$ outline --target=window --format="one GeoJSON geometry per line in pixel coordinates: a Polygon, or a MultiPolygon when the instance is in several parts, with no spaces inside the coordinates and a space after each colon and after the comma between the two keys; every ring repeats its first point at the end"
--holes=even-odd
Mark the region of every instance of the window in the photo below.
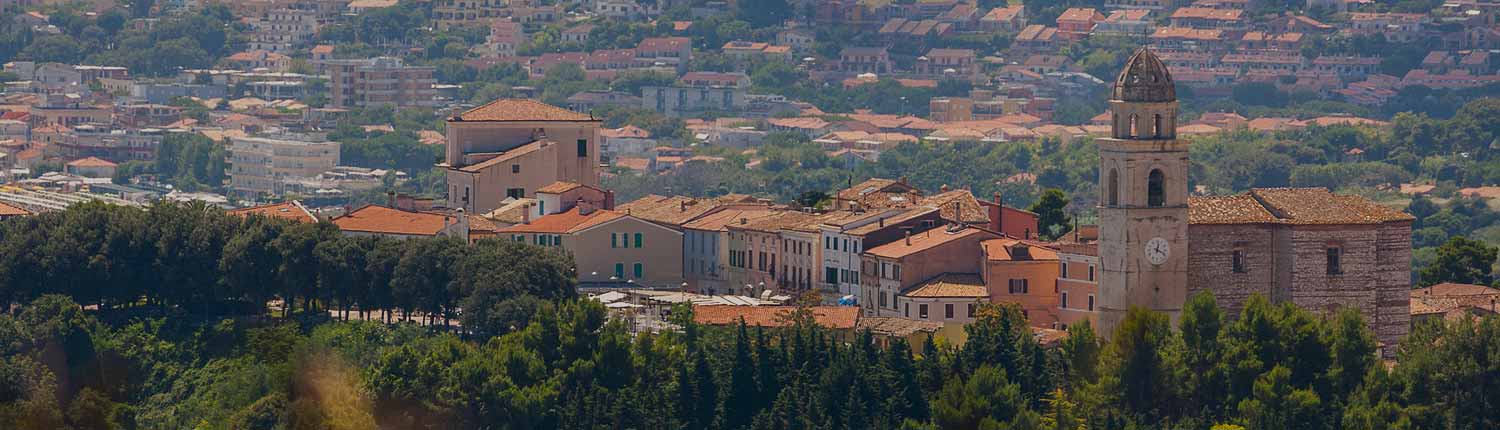
{"type": "Polygon", "coordinates": [[[843,239],[842,242],[842,250],[846,252],[849,251],[849,240],[847,239],[843,239]]]}
{"type": "Polygon", "coordinates": [[[621,279],[619,278],[624,278],[624,263],[616,263],[614,270],[614,278],[621,279]]]}
{"type": "Polygon", "coordinates": [[[522,167],[518,164],[512,164],[511,166],[512,170],[511,168],[513,174],[519,174],[520,172],[520,167],[522,167]]]}
{"type": "Polygon", "coordinates": [[[1154,169],[1149,173],[1148,180],[1148,206],[1153,207],[1160,207],[1164,205],[1164,175],[1160,169],[1154,169]]]}
{"type": "Polygon", "coordinates": [[[898,264],[892,264],[893,269],[892,272],[893,272],[892,277],[893,280],[901,280],[901,266],[898,264]]]}
{"type": "Polygon", "coordinates": [[[1089,294],[1091,295],[1088,295],[1087,310],[1090,311],[1094,311],[1095,303],[1095,297],[1093,294],[1089,294]]]}
{"type": "Polygon", "coordinates": [[[641,278],[643,275],[643,264],[638,262],[633,264],[633,272],[634,278],[641,278]]]}
{"type": "Polygon", "coordinates": [[[561,240],[561,236],[559,235],[553,235],[552,238],[552,244],[555,246],[560,246],[562,245],[561,240]]]}
{"type": "Polygon", "coordinates": [[[879,296],[879,306],[883,308],[887,306],[886,294],[884,293],[880,293],[879,296]]]}
{"type": "Polygon", "coordinates": [[[635,233],[634,236],[635,244],[634,248],[641,248],[643,243],[642,238],[643,240],[643,236],[642,233],[635,233]]]}
{"type": "Polygon", "coordinates": [[[1108,204],[1111,206],[1118,206],[1118,201],[1119,175],[1117,170],[1111,169],[1109,173],[1107,186],[1108,192],[1108,204]]]}
{"type": "Polygon", "coordinates": [[[1065,309],[1069,307],[1068,304],[1068,299],[1069,297],[1068,292],[1064,291],[1060,293],[1060,307],[1065,309]]]}
{"type": "Polygon", "coordinates": [[[837,282],[838,276],[838,269],[831,267],[825,267],[825,283],[833,284],[837,282]]]}
{"type": "Polygon", "coordinates": [[[950,303],[944,305],[945,309],[945,319],[950,319],[954,318],[954,305],[950,303]]]}
{"type": "Polygon", "coordinates": [[[1164,137],[1163,128],[1163,117],[1159,114],[1154,115],[1153,130],[1154,137],[1159,138],[1164,137]]]}
{"type": "Polygon", "coordinates": [[[510,188],[506,190],[506,196],[509,198],[513,198],[517,199],[524,198],[524,188],[510,188]]]}
{"type": "Polygon", "coordinates": [[[588,157],[588,143],[587,139],[577,139],[577,157],[588,157]]]}
{"type": "Polygon", "coordinates": [[[1027,294],[1029,287],[1027,279],[1010,279],[1008,283],[1009,293],[1012,294],[1027,294]]]}
{"type": "Polygon", "coordinates": [[[970,319],[971,318],[975,317],[976,309],[977,305],[973,303],[969,303],[968,305],[967,303],[967,315],[970,319]]]}
{"type": "Polygon", "coordinates": [[[1061,272],[1060,278],[1069,278],[1069,265],[1067,261],[1061,261],[1060,274],[1061,272]]]}
{"type": "Polygon", "coordinates": [[[928,318],[928,304],[919,304],[919,318],[924,319],[928,318]]]}
{"type": "Polygon", "coordinates": [[[1091,265],[1090,265],[1088,269],[1088,280],[1090,281],[1094,281],[1095,279],[1095,266],[1091,265]]]}
{"type": "Polygon", "coordinates": [[[616,233],[611,233],[611,248],[617,248],[618,246],[618,234],[616,233]]]}
{"type": "Polygon", "coordinates": [[[1340,260],[1341,254],[1341,248],[1331,247],[1326,249],[1327,267],[1327,274],[1332,275],[1339,275],[1343,273],[1340,260]]]}
{"type": "Polygon", "coordinates": [[[903,309],[903,316],[909,318],[910,316],[910,303],[905,303],[903,309]]]}
{"type": "Polygon", "coordinates": [[[1243,252],[1239,250],[1234,250],[1232,253],[1232,269],[1233,273],[1246,273],[1246,271],[1243,262],[1243,252]]]}

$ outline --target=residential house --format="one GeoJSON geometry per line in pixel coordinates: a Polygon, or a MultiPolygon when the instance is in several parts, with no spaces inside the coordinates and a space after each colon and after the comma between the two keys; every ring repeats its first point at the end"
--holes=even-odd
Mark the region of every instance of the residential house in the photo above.
{"type": "Polygon", "coordinates": [[[983,284],[987,288],[989,301],[997,303],[1017,303],[1033,326],[1048,327],[1055,325],[1060,319],[1058,307],[1060,288],[1058,283],[1059,273],[1059,258],[1056,251],[1049,245],[1033,241],[1004,237],[981,242],[985,264],[981,273],[983,284]]]}
{"type": "Polygon", "coordinates": [[[1025,27],[1026,21],[1024,4],[1015,4],[1004,7],[997,7],[991,10],[979,19],[979,23],[980,29],[985,31],[1018,32],[1025,27]]]}
{"type": "Polygon", "coordinates": [[[743,290],[731,284],[728,272],[730,267],[729,224],[747,224],[751,221],[773,215],[777,212],[767,208],[728,208],[698,218],[681,225],[684,236],[684,275],[688,291],[712,295],[743,290]]]}
{"type": "Polygon", "coordinates": [[[1150,9],[1122,9],[1111,11],[1105,19],[1096,23],[1091,34],[1113,36],[1134,36],[1149,35],[1154,29],[1154,22],[1152,18],[1150,9]]]}
{"type": "Polygon", "coordinates": [[[1234,30],[1246,28],[1243,9],[1220,9],[1196,7],[1182,7],[1173,12],[1169,17],[1172,27],[1180,27],[1200,29],[1215,29],[1234,30]]]}
{"type": "Polygon", "coordinates": [[[1095,311],[1098,289],[1097,275],[1100,264],[1097,245],[1092,244],[1068,243],[1058,245],[1056,251],[1059,272],[1056,280],[1058,293],[1058,321],[1060,329],[1085,321],[1097,327],[1097,315],[1095,311]]]}
{"type": "Polygon", "coordinates": [[[118,164],[95,157],[89,157],[67,162],[64,167],[64,172],[70,174],[91,178],[112,178],[115,174],[118,164]]]}
{"type": "Polygon", "coordinates": [[[243,217],[253,215],[291,221],[297,223],[317,223],[321,220],[304,206],[300,201],[290,200],[279,203],[274,203],[230,210],[225,213],[230,215],[243,217]]]}
{"type": "Polygon", "coordinates": [[[940,211],[930,206],[906,209],[899,208],[846,211],[847,216],[823,220],[819,227],[821,231],[821,273],[819,277],[819,284],[825,295],[837,298],[853,296],[859,301],[865,298],[861,285],[863,253],[865,249],[880,246],[902,238],[905,232],[929,229],[941,223],[940,211]]]}
{"type": "Polygon", "coordinates": [[[649,288],[680,288],[684,280],[681,232],[622,212],[595,208],[588,204],[582,204],[563,212],[552,214],[500,229],[497,233],[499,238],[526,242],[542,246],[559,247],[567,251],[574,259],[579,281],[582,285],[605,286],[624,286],[631,285],[649,288]]]}
{"type": "MultiPolygon", "coordinates": [[[[866,295],[862,298],[867,314],[923,320],[930,320],[935,316],[943,316],[941,312],[934,314],[929,302],[912,297],[901,297],[905,293],[919,291],[920,287],[941,276],[966,275],[977,277],[982,270],[980,256],[981,241],[998,238],[998,234],[977,228],[956,225],[933,228],[919,232],[907,232],[902,238],[880,246],[867,248],[862,257],[861,291],[866,295]],[[924,305],[929,308],[927,313],[922,312],[924,305]]],[[[960,301],[983,300],[979,298],[942,297],[944,304],[960,301]]]]}
{"type": "Polygon", "coordinates": [[[846,47],[841,50],[838,66],[840,71],[848,73],[870,73],[879,74],[890,73],[893,69],[893,64],[885,47],[846,47]]]}
{"type": "Polygon", "coordinates": [[[301,178],[312,178],[337,166],[340,159],[340,146],[339,142],[251,137],[233,137],[229,146],[229,188],[232,193],[243,196],[278,195],[286,192],[287,182],[301,178]]]}
{"type": "Polygon", "coordinates": [[[915,66],[917,74],[930,75],[939,75],[958,78],[970,78],[976,75],[979,70],[976,64],[976,53],[970,49],[956,49],[942,48],[929,50],[924,56],[919,57],[915,66]]]}
{"type": "Polygon", "coordinates": [[[1066,9],[1057,19],[1057,34],[1067,40],[1076,41],[1084,39],[1093,31],[1095,24],[1107,18],[1094,8],[1075,8],[1066,9]]]}

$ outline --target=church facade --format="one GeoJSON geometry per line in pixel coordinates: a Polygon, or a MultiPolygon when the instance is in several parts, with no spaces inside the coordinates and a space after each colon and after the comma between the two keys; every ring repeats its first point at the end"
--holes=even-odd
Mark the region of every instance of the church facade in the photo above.
{"type": "Polygon", "coordinates": [[[1111,104],[1113,136],[1098,141],[1100,154],[1099,265],[1097,321],[1102,333],[1110,334],[1132,306],[1166,313],[1176,321],[1188,296],[1209,290],[1231,316],[1239,312],[1249,297],[1257,293],[1277,303],[1289,302],[1316,312],[1331,312],[1342,307],[1360,309],[1381,343],[1394,347],[1408,331],[1412,216],[1357,196],[1338,195],[1321,188],[1258,189],[1232,196],[1188,197],[1189,147],[1175,137],[1177,106],[1174,83],[1166,67],[1147,49],[1141,48],[1129,60],[1115,83],[1111,104]]]}

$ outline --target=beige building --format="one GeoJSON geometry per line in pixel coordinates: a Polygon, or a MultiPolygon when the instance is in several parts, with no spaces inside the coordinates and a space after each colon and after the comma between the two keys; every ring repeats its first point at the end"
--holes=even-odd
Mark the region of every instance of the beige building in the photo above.
{"type": "Polygon", "coordinates": [[[315,142],[297,140],[254,137],[236,137],[231,139],[229,165],[230,190],[234,193],[248,196],[283,193],[287,183],[297,179],[312,178],[337,166],[340,158],[340,143],[327,141],[315,142]]]}
{"type": "Polygon", "coordinates": [[[560,213],[552,214],[502,229],[496,234],[502,239],[510,239],[542,246],[561,247],[573,256],[580,284],[588,286],[639,286],[651,288],[680,288],[684,281],[682,263],[682,233],[672,229],[620,212],[593,208],[585,204],[560,213]]]}
{"type": "Polygon", "coordinates": [[[436,105],[436,91],[432,86],[437,83],[434,77],[435,67],[405,65],[399,58],[380,57],[371,59],[340,60],[326,60],[322,64],[328,72],[330,79],[329,85],[333,107],[345,108],[358,107],[370,107],[383,105],[428,107],[436,105]]]}
{"type": "Polygon", "coordinates": [[[898,295],[942,275],[978,275],[981,270],[980,251],[981,241],[998,238],[997,234],[975,227],[949,226],[915,232],[887,244],[867,249],[863,255],[861,289],[866,295],[862,298],[867,315],[910,318],[914,315],[920,316],[920,308],[908,309],[909,301],[899,301],[898,295]]]}
{"type": "Polygon", "coordinates": [[[1057,251],[1059,270],[1057,278],[1059,329],[1085,321],[1097,327],[1097,293],[1098,287],[1097,274],[1099,262],[1097,245],[1092,244],[1061,244],[1057,251]]]}
{"type": "Polygon", "coordinates": [[[445,161],[439,166],[447,169],[448,207],[463,208],[471,213],[487,213],[501,207],[505,200],[533,197],[538,189],[557,182],[568,182],[591,187],[598,187],[599,141],[599,121],[588,115],[526,99],[502,99],[450,117],[447,123],[447,143],[445,161]]]}

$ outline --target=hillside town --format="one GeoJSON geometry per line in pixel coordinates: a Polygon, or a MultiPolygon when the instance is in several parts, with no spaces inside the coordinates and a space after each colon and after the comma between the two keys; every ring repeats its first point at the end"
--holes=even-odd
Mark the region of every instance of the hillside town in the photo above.
{"type": "Polygon", "coordinates": [[[0,0],[0,386],[0,428],[50,429],[791,428],[1013,429],[1150,428],[1253,429],[1486,428],[1495,424],[1500,310],[1500,3],[1477,0],[82,0],[0,0]]]}

